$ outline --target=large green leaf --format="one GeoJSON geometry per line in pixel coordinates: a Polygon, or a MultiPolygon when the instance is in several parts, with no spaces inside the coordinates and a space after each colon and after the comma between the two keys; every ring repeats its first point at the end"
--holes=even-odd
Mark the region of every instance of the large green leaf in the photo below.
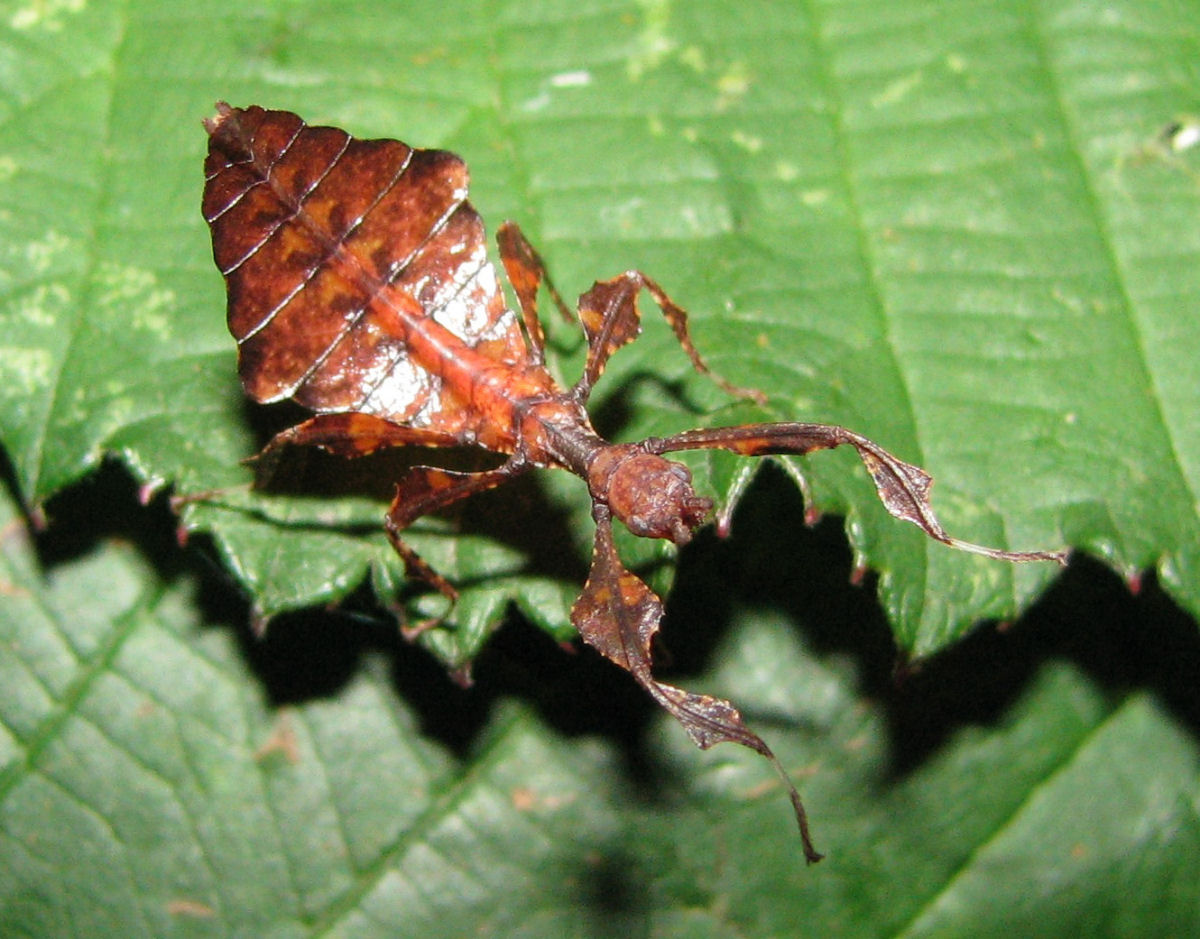
{"type": "MultiPolygon", "coordinates": [[[[391,135],[463,152],[474,169],[474,197],[487,219],[518,218],[550,261],[561,285],[577,288],[633,264],[652,272],[693,312],[698,344],[728,377],[769,390],[771,417],[844,422],[935,473],[937,507],[959,535],[1025,549],[1069,543],[1097,554],[1128,576],[1155,564],[1175,597],[1196,611],[1200,448],[1191,415],[1200,342],[1187,305],[1197,295],[1196,156],[1190,147],[1198,12],[1188,4],[1092,9],[1084,4],[990,5],[830,4],[799,12],[791,4],[688,4],[345,7],[314,4],[208,6],[102,3],[15,7],[7,17],[0,139],[4,318],[0,426],[24,498],[35,506],[115,452],[143,479],[197,492],[247,482],[239,463],[257,447],[236,385],[221,293],[197,207],[204,136],[198,124],[217,98],[285,107],[363,135],[391,135]]],[[[900,645],[918,656],[936,650],[982,617],[1009,617],[1055,574],[1046,564],[1016,568],[955,554],[886,517],[853,459],[821,454],[804,464],[818,508],[845,514],[858,561],[874,568],[900,645]]],[[[257,514],[193,506],[188,524],[210,530],[265,614],[343,596],[368,569],[396,570],[379,533],[315,531],[312,522],[372,518],[346,505],[279,505],[248,499],[257,514]]],[[[508,599],[558,629],[572,588],[559,570],[529,562],[528,546],[497,541],[518,512],[559,518],[536,539],[566,538],[583,558],[588,525],[581,486],[555,479],[529,503],[506,503],[467,540],[430,522],[415,541],[451,577],[477,588],[458,613],[460,633],[435,640],[448,661],[470,659],[508,599]]],[[[620,436],[748,417],[690,370],[658,323],[617,359],[596,400],[601,421],[620,436]]],[[[564,354],[579,346],[559,330],[564,354]]]]}
{"type": "MultiPolygon", "coordinates": [[[[269,660],[250,673],[236,632],[197,612],[222,608],[232,588],[150,566],[145,552],[114,538],[64,553],[43,573],[8,502],[0,516],[0,687],[0,932],[7,936],[313,935],[367,937],[655,935],[1168,935],[1200,910],[1193,872],[1200,857],[1200,788],[1195,741],[1147,694],[1112,702],[1073,666],[1046,664],[994,726],[959,733],[933,756],[898,776],[889,753],[898,742],[885,709],[856,690],[859,679],[844,658],[816,655],[799,643],[793,620],[731,598],[750,585],[735,577],[719,591],[708,577],[683,587],[688,606],[716,617],[732,603],[741,625],[701,684],[736,696],[804,786],[826,861],[806,869],[784,792],[763,760],[734,746],[699,753],[666,715],[654,714],[641,747],[623,752],[613,738],[567,739],[525,705],[498,702],[462,757],[420,735],[421,711],[461,708],[466,692],[423,693],[413,650],[401,654],[402,699],[394,692],[387,656],[368,651],[327,693],[287,706],[273,709],[263,689],[281,678],[269,660]]],[[[558,718],[613,707],[616,671],[593,659],[608,685],[608,700],[586,698],[550,674],[528,676],[527,688],[547,689],[558,718]]],[[[966,684],[976,702],[997,662],[982,659],[942,678],[966,684]]],[[[927,699],[921,721],[939,721],[927,699]]]]}
{"type": "MultiPolygon", "coordinates": [[[[378,523],[396,464],[315,459],[284,493],[249,493],[243,460],[290,418],[243,402],[199,203],[204,118],[217,99],[295,109],[309,120],[463,153],[484,219],[520,221],[568,295],[629,266],[644,268],[692,312],[697,345],[726,377],[770,392],[769,418],[843,422],[936,475],[935,506],[954,534],[1013,548],[1077,546],[1132,581],[1146,568],[1186,610],[1200,611],[1198,375],[1200,7],[1180,3],[565,3],[83,3],[0,2],[0,434],[19,501],[49,522],[38,563],[19,515],[6,504],[0,526],[0,930],[5,935],[595,935],[1164,934],[1198,918],[1195,637],[1152,601],[1133,604],[1086,566],[1040,618],[1086,647],[1105,615],[1140,616],[1100,665],[1028,664],[1029,680],[1011,676],[1013,646],[976,640],[905,690],[869,678],[892,661],[845,635],[883,629],[835,549],[814,552],[795,495],[771,476],[750,495],[728,546],[705,537],[687,554],[665,632],[676,657],[713,656],[687,683],[731,696],[801,780],[825,863],[805,870],[783,796],[755,755],[727,748],[700,755],[611,671],[559,655],[537,672],[538,642],[486,660],[476,673],[522,700],[413,691],[410,672],[431,669],[415,651],[363,654],[350,617],[282,620],[266,646],[239,642],[247,615],[193,553],[140,537],[162,512],[140,509],[87,477],[113,456],[142,484],[221,494],[183,509],[264,615],[345,599],[368,576],[383,599],[408,598],[378,523]],[[1183,677],[1124,671],[1136,635],[1183,677]],[[482,732],[467,719],[443,745],[421,730],[488,702],[482,732]],[[287,631],[315,648],[306,663],[272,663],[287,631]],[[971,707],[1000,678],[1008,691],[985,714],[971,707]]],[[[419,526],[413,543],[464,590],[451,628],[427,634],[430,650],[454,666],[474,658],[510,603],[559,639],[584,572],[591,525],[579,480],[545,473],[419,526]]],[[[1057,574],[1045,564],[1015,568],[954,553],[885,515],[854,459],[834,452],[792,464],[821,511],[845,516],[855,566],[871,566],[895,643],[911,658],[943,649],[981,618],[1016,616],[1057,574]]],[[[764,417],[693,374],[667,329],[648,316],[646,336],[616,356],[595,397],[597,424],[620,438],[764,417]]],[[[720,495],[742,484],[736,459],[697,458],[699,482],[720,495]]],[[[580,365],[579,337],[551,322],[553,362],[569,380],[580,365]]],[[[627,541],[621,550],[665,582],[673,565],[661,546],[627,541]]]]}

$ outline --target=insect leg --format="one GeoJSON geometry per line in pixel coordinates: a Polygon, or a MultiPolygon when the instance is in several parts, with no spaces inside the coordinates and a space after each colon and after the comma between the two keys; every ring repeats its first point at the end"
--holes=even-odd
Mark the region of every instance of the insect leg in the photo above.
{"type": "Polygon", "coordinates": [[[336,455],[349,458],[368,455],[381,449],[405,446],[448,447],[460,444],[451,435],[399,425],[369,414],[359,413],[321,414],[278,433],[250,462],[255,466],[256,486],[262,486],[272,478],[283,450],[289,446],[314,446],[336,455]]]}
{"type": "Polygon", "coordinates": [[[591,388],[601,375],[608,360],[615,351],[635,339],[640,331],[640,313],[637,306],[637,296],[643,288],[650,293],[696,370],[708,377],[730,394],[764,403],[766,398],[761,392],[734,385],[712,371],[693,344],[689,331],[686,312],[672,301],[660,285],[640,271],[632,270],[606,281],[596,282],[590,290],[580,297],[579,314],[589,341],[589,352],[583,375],[573,389],[578,400],[586,400],[591,388]]]}
{"type": "MultiPolygon", "coordinates": [[[[453,605],[459,596],[453,585],[400,538],[401,532],[419,518],[469,496],[496,487],[526,470],[528,464],[510,461],[495,469],[476,473],[466,473],[425,466],[414,467],[397,486],[396,493],[385,520],[385,529],[390,542],[403,561],[409,578],[423,581],[438,591],[453,605]]],[[[421,632],[439,623],[442,617],[435,617],[404,628],[406,638],[413,638],[421,632]]]]}
{"type": "Polygon", "coordinates": [[[798,422],[780,422],[688,431],[665,438],[652,438],[642,443],[648,451],[656,454],[691,449],[722,449],[749,456],[780,454],[802,455],[813,451],[847,445],[854,446],[872,478],[881,501],[892,516],[915,524],[936,540],[956,548],[988,557],[1012,561],[1048,560],[1066,564],[1067,551],[1012,552],[969,543],[950,536],[935,516],[929,499],[932,477],[921,468],[904,462],[871,440],[841,426],[798,422]]]}
{"type": "Polygon", "coordinates": [[[518,300],[530,345],[530,364],[544,365],[544,334],[537,312],[537,295],[540,284],[544,281],[550,296],[564,318],[569,323],[574,322],[574,316],[566,305],[550,278],[543,261],[515,223],[506,221],[498,229],[497,238],[501,259],[518,300]]]}
{"type": "Polygon", "coordinates": [[[658,681],[652,676],[651,643],[663,614],[663,602],[643,581],[624,566],[614,546],[609,509],[599,505],[592,511],[597,525],[592,564],[585,588],[571,610],[571,621],[586,642],[616,664],[627,670],[663,708],[679,721],[696,745],[705,750],[720,742],[732,742],[750,748],[768,759],[788,788],[809,864],[822,858],[813,846],[805,812],[796,788],[767,744],[747,727],[738,711],[727,700],[690,692],[658,681]]]}
{"type": "Polygon", "coordinates": [[[336,413],[319,415],[278,433],[258,455],[259,460],[286,446],[293,445],[315,446],[339,456],[352,457],[367,455],[381,449],[403,446],[450,447],[462,444],[451,435],[425,429],[406,427],[369,414],[361,413],[336,413]]]}

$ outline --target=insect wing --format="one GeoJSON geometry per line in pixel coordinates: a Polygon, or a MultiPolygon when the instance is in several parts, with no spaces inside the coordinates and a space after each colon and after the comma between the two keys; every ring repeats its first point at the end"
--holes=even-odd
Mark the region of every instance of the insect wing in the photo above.
{"type": "Polygon", "coordinates": [[[454,432],[462,425],[461,409],[442,381],[437,362],[413,353],[413,337],[432,320],[463,344],[495,362],[514,365],[525,360],[525,345],[516,316],[507,310],[492,264],[488,261],[483,224],[467,200],[468,175],[464,163],[450,152],[414,149],[395,140],[357,140],[337,128],[309,126],[290,112],[222,107],[208,125],[210,140],[203,210],[212,230],[215,262],[228,281],[228,324],[239,345],[239,368],[246,392],[261,403],[290,398],[317,412],[361,411],[398,423],[454,432]]]}

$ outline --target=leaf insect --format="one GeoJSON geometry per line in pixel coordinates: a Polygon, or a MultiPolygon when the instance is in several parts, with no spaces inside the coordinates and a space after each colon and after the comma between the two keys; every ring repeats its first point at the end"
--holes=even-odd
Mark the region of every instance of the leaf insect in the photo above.
{"type": "Polygon", "coordinates": [[[964,543],[945,533],[927,499],[932,477],[848,428],[815,423],[781,422],[693,430],[631,443],[612,444],[595,433],[586,410],[589,394],[613,354],[640,332],[639,295],[649,293],[694,367],[733,395],[761,398],[713,374],[691,341],[686,313],[648,275],[633,269],[595,284],[579,298],[577,313],[589,346],[582,375],[564,390],[547,369],[536,299],[542,283],[564,316],[572,318],[533,247],[513,223],[498,229],[499,254],[518,301],[519,315],[508,309],[487,252],[482,221],[468,200],[468,174],[462,159],[446,151],[414,149],[397,140],[358,140],[338,128],[308,125],[292,112],[220,104],[210,121],[203,214],[211,228],[215,262],[228,284],[228,325],[238,344],[240,376],[247,395],[261,404],[291,398],[315,415],[275,436],[262,452],[303,444],[350,458],[393,447],[479,447],[506,456],[501,466],[473,474],[419,465],[398,482],[384,525],[410,577],[426,583],[454,602],[456,589],[401,539],[406,528],[423,516],[539,467],[563,468],[586,481],[596,528],[590,572],[570,617],[583,640],[624,669],[705,748],[731,740],[768,758],[788,787],[808,862],[819,861],[799,794],[770,748],[745,723],[731,702],[659,682],[652,674],[651,643],[663,613],[663,603],[642,579],[625,568],[613,543],[614,518],[638,536],[685,544],[711,512],[712,501],[695,493],[688,468],[664,454],[694,449],[720,449],[747,456],[806,453],[846,445],[858,451],[888,511],[948,545],[1001,560],[1065,560],[1063,551],[1010,552],[964,543]]]}

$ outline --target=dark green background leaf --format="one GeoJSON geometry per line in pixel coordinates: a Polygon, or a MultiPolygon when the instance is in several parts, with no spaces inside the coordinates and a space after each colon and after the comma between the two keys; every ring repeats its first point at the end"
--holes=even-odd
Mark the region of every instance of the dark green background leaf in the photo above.
{"type": "MultiPolygon", "coordinates": [[[[1135,31],[1120,14],[1093,17],[1085,6],[890,6],[888,15],[841,3],[800,15],[788,4],[760,4],[751,18],[733,6],[527,7],[232,5],[196,21],[187,6],[98,5],[14,11],[8,32],[8,104],[2,117],[5,331],[2,431],[24,497],[36,505],[115,451],[144,479],[200,491],[247,481],[237,462],[256,448],[232,374],[233,350],[220,316],[223,301],[196,206],[204,138],[196,123],[218,97],[295,109],[311,120],[463,152],[474,170],[474,197],[487,219],[518,218],[541,247],[562,285],[575,289],[633,264],[654,272],[694,314],[698,344],[730,378],[768,389],[773,417],[844,422],[933,471],[946,524],[966,538],[1019,547],[1081,546],[1129,576],[1151,565],[1182,604],[1198,610],[1197,436],[1192,423],[1199,328],[1186,312],[1197,291],[1197,157],[1161,136],[1195,105],[1196,9],[1165,6],[1135,31]]],[[[1012,568],[933,546],[883,514],[852,458],[822,455],[806,464],[820,508],[845,514],[859,561],[880,571],[880,592],[901,646],[920,656],[940,648],[980,618],[1011,616],[1055,575],[1046,564],[1012,568]]],[[[344,595],[371,565],[389,565],[378,534],[337,550],[308,530],[292,538],[195,507],[188,524],[210,529],[266,613],[344,595]],[[255,546],[279,538],[268,558],[255,546]]],[[[602,422],[623,436],[733,418],[729,400],[690,371],[658,323],[617,358],[596,402],[602,422]]],[[[478,550],[456,551],[428,525],[415,540],[458,579],[498,597],[535,605],[486,526],[478,550]]],[[[549,500],[585,546],[583,493],[554,484],[549,500]]],[[[451,659],[469,658],[479,642],[443,639],[451,659]]]]}
{"type": "MultiPolygon", "coordinates": [[[[66,552],[44,573],[10,504],[4,503],[0,567],[0,727],[0,932],[7,936],[323,935],[327,936],[802,935],[1166,935],[1196,916],[1198,896],[1192,875],[1199,853],[1197,746],[1182,726],[1148,694],[1110,697],[1076,665],[1048,661],[994,694],[995,659],[981,682],[959,665],[930,678],[913,715],[925,725],[944,721],[934,703],[948,692],[970,708],[1003,701],[1002,717],[959,732],[908,769],[894,762],[904,695],[890,688],[886,707],[864,695],[850,661],[802,645],[787,609],[804,595],[777,588],[770,608],[745,603],[754,578],[702,570],[683,589],[685,612],[738,621],[697,685],[734,696],[803,785],[826,861],[806,869],[783,791],[764,760],[736,747],[697,752],[671,719],[651,709],[642,743],[626,752],[607,736],[568,737],[550,723],[598,709],[598,701],[577,698],[590,671],[569,665],[559,651],[491,661],[489,672],[514,668],[548,717],[494,695],[483,725],[461,754],[422,735],[423,713],[460,709],[472,696],[427,684],[437,668],[412,648],[364,645],[362,631],[324,618],[300,643],[353,650],[330,693],[285,705],[297,662],[278,666],[279,647],[249,654],[220,612],[232,588],[145,560],[169,525],[138,546],[114,537],[66,552]]],[[[593,658],[615,707],[625,695],[612,668],[593,658]]],[[[805,629],[817,641],[832,617],[846,630],[846,616],[825,614],[805,629]]],[[[761,568],[766,550],[740,553],[750,571],[761,568]]],[[[751,508],[762,518],[779,509],[760,499],[751,508]]],[[[85,498],[63,514],[86,511],[85,498]]]]}
{"type": "MultiPolygon", "coordinates": [[[[682,657],[720,624],[732,624],[716,661],[726,693],[780,725],[759,727],[804,780],[827,863],[804,872],[776,790],[746,801],[770,776],[749,754],[693,754],[674,726],[653,724],[656,803],[627,780],[611,742],[566,740],[526,707],[499,707],[465,754],[422,740],[420,705],[396,699],[386,666],[352,664],[324,697],[276,712],[255,653],[196,594],[194,551],[183,574],[162,567],[174,549],[113,543],[80,482],[114,454],[139,483],[196,493],[248,482],[243,460],[288,418],[243,402],[198,202],[205,117],[217,98],[294,109],[310,120],[462,153],[485,220],[518,219],[568,295],[631,265],[646,269],[692,312],[697,343],[724,375],[769,391],[771,417],[843,422],[932,471],[942,520],[959,536],[1020,548],[1076,545],[1128,579],[1147,568],[1184,609],[1200,611],[1200,434],[1196,429],[1200,276],[1200,8],[1190,3],[688,3],[190,3],[14,3],[0,8],[0,433],[19,499],[48,513],[51,541],[73,524],[83,547],[31,556],[15,517],[3,530],[0,824],[4,934],[399,934],[648,932],[666,935],[928,932],[1159,934],[1197,911],[1195,745],[1150,694],[1123,697],[1124,682],[1154,688],[1194,728],[1194,692],[1172,698],[1156,679],[1048,664],[983,721],[894,779],[895,714],[878,712],[828,649],[805,651],[765,598],[801,590],[800,606],[777,600],[808,631],[846,622],[845,571],[823,553],[815,570],[788,488],[767,481],[775,507],[746,509],[727,549],[704,538],[688,560],[723,585],[724,559],[757,585],[735,610],[719,592],[690,607],[682,590],[672,651],[682,657]],[[291,721],[298,762],[261,749],[291,721]]],[[[389,599],[401,578],[378,527],[389,464],[347,470],[319,462],[298,496],[229,491],[184,513],[266,614],[347,598],[366,577],[389,599]]],[[[419,527],[415,545],[465,589],[455,625],[428,638],[443,662],[473,659],[510,604],[560,639],[584,570],[590,523],[578,480],[549,473],[419,527]]],[[[916,658],[944,648],[982,618],[1016,616],[1058,575],[1047,565],[1012,567],[952,553],[886,516],[850,456],[826,453],[798,463],[821,510],[845,516],[856,563],[872,567],[896,645],[916,658]]],[[[693,374],[667,330],[648,316],[646,336],[617,356],[596,393],[597,423],[623,439],[757,417],[693,374]]],[[[664,587],[673,561],[661,545],[621,543],[664,587]]],[[[740,463],[704,455],[693,461],[704,484],[724,493],[740,463]]],[[[554,325],[555,362],[569,378],[579,366],[578,338],[554,325]]],[[[1168,636],[1176,615],[1140,605],[1141,635],[1168,636]]],[[[965,679],[969,687],[996,670],[985,657],[965,679]]],[[[1050,605],[1068,623],[1087,624],[1084,611],[1050,605]]],[[[157,515],[120,503],[138,526],[157,515]]]]}

